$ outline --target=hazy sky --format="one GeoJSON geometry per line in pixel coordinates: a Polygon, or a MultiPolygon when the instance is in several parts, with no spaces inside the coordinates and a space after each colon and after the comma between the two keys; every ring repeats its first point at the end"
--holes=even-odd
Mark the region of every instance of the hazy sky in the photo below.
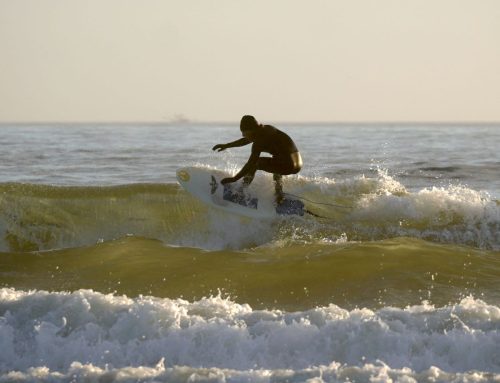
{"type": "Polygon", "coordinates": [[[0,0],[0,121],[167,121],[180,114],[197,121],[236,121],[244,114],[253,114],[261,121],[500,121],[500,0],[302,0],[0,0]]]}

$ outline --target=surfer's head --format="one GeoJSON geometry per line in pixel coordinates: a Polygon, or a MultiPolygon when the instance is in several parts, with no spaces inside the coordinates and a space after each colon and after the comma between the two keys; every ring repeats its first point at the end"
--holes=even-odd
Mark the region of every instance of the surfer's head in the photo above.
{"type": "Polygon", "coordinates": [[[242,134],[245,138],[252,139],[255,133],[255,131],[259,126],[258,122],[257,121],[254,116],[248,115],[246,115],[242,117],[240,124],[240,129],[242,133],[242,134]]]}
{"type": "Polygon", "coordinates": [[[256,129],[259,125],[257,121],[254,116],[248,115],[246,115],[242,117],[240,124],[240,129],[242,132],[248,130],[252,130],[256,129]]]}

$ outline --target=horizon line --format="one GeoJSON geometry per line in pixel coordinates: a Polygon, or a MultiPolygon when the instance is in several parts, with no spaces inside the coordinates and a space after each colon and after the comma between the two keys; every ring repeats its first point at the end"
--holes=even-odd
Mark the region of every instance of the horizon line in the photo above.
{"type": "MultiPolygon", "coordinates": [[[[62,125],[66,124],[75,125],[136,125],[140,124],[151,125],[163,125],[167,126],[178,125],[238,125],[240,120],[228,121],[209,121],[197,120],[163,121],[157,120],[143,121],[139,120],[129,121],[107,120],[103,121],[82,121],[74,120],[52,121],[49,120],[45,121],[0,121],[0,126],[5,125],[62,125]]],[[[499,125],[500,121],[455,121],[451,120],[441,121],[424,120],[414,121],[402,120],[384,121],[300,121],[269,120],[267,123],[265,120],[264,124],[299,125],[499,125]]]]}

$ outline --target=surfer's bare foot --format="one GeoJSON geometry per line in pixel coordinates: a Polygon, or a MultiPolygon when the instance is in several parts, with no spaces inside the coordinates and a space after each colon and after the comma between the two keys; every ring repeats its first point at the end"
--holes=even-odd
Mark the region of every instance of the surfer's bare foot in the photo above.
{"type": "Polygon", "coordinates": [[[276,194],[276,198],[275,198],[277,206],[278,205],[280,205],[284,200],[285,199],[283,194],[276,194]]]}

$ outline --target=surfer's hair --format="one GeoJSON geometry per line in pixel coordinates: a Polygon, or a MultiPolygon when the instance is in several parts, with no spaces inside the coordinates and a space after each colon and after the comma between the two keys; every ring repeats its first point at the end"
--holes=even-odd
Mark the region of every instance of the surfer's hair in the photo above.
{"type": "Polygon", "coordinates": [[[243,131],[252,130],[258,127],[259,125],[257,121],[254,116],[248,115],[246,115],[242,117],[240,124],[240,130],[243,131]]]}

